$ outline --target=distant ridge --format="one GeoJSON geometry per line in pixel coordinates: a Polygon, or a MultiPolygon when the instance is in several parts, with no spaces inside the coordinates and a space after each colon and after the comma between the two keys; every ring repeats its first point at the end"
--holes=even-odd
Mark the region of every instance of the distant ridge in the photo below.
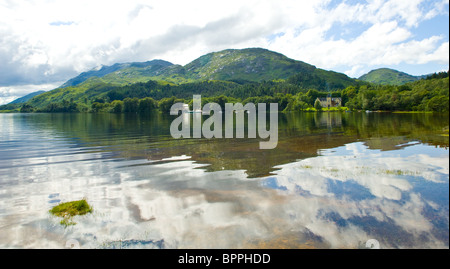
{"type": "Polygon", "coordinates": [[[416,81],[426,77],[426,75],[422,76],[414,76],[397,70],[386,68],[380,68],[371,71],[368,73],[359,77],[359,80],[365,81],[371,83],[385,85],[402,85],[407,83],[416,81]]]}
{"type": "Polygon", "coordinates": [[[61,86],[62,88],[72,86],[76,86],[89,79],[89,78],[96,77],[101,78],[112,73],[122,70],[127,69],[141,69],[149,75],[157,75],[157,71],[163,68],[173,65],[172,63],[162,60],[151,60],[153,61],[141,62],[121,63],[117,63],[113,65],[109,66],[101,66],[101,68],[95,68],[89,71],[81,73],[81,74],[69,80],[61,86]]]}
{"type": "Polygon", "coordinates": [[[34,97],[41,94],[45,92],[46,91],[36,91],[19,98],[7,104],[17,104],[24,103],[28,101],[34,97]]]}
{"type": "Polygon", "coordinates": [[[65,88],[71,86],[77,86],[88,81],[98,81],[118,85],[140,82],[145,82],[149,80],[162,81],[175,84],[181,84],[211,80],[230,81],[241,83],[293,79],[302,84],[302,86],[326,89],[341,88],[354,84],[356,80],[351,78],[344,74],[317,68],[310,64],[289,58],[279,53],[261,48],[249,48],[245,49],[228,49],[217,52],[212,52],[202,56],[183,66],[160,60],[155,60],[142,63],[118,63],[111,66],[104,66],[82,73],[63,84],[60,88],[65,88]]]}

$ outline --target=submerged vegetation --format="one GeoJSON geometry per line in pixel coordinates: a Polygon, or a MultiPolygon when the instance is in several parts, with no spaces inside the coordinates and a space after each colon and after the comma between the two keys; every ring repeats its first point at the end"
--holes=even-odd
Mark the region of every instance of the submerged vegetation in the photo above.
{"type": "Polygon", "coordinates": [[[77,224],[71,220],[73,217],[79,215],[84,215],[90,213],[92,213],[93,210],[91,206],[87,203],[86,198],[81,200],[62,203],[54,207],[49,211],[52,215],[64,218],[59,223],[65,226],[74,225],[77,224]]]}

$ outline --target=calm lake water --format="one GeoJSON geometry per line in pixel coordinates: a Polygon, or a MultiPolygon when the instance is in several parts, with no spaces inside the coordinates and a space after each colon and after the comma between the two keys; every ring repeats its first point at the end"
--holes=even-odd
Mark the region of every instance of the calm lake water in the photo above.
{"type": "Polygon", "coordinates": [[[449,248],[449,158],[448,115],[424,114],[358,113],[292,113],[279,115],[279,141],[276,150],[259,150],[259,139],[172,139],[169,130],[173,117],[161,114],[150,116],[103,114],[0,114],[0,248],[64,248],[71,239],[76,239],[83,248],[363,248],[369,239],[376,239],[382,248],[449,248]],[[65,227],[47,212],[56,204],[86,198],[95,210],[92,214],[75,217],[76,225],[65,227]]]}

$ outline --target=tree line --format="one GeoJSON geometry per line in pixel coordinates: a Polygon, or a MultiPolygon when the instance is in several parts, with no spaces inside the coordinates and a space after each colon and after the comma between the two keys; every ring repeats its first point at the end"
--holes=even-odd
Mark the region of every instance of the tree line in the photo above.
{"type": "MultiPolygon", "coordinates": [[[[399,86],[387,85],[378,85],[366,83],[358,83],[341,89],[327,90],[307,89],[302,86],[297,77],[282,81],[270,81],[242,83],[227,81],[207,81],[178,85],[162,84],[155,81],[151,81],[112,88],[112,89],[89,100],[85,98],[81,101],[72,99],[50,104],[41,108],[35,108],[26,103],[21,107],[21,112],[101,112],[124,113],[149,113],[156,111],[168,112],[173,104],[180,102],[192,105],[192,97],[197,94],[201,94],[203,104],[213,102],[217,103],[223,107],[225,103],[279,103],[279,111],[315,111],[323,109],[316,102],[317,98],[329,96],[342,98],[343,109],[354,110],[413,111],[426,111],[449,112],[449,83],[448,72],[442,72],[431,75],[424,79],[399,86]]],[[[326,88],[326,84],[321,84],[321,89],[326,88]]]]}

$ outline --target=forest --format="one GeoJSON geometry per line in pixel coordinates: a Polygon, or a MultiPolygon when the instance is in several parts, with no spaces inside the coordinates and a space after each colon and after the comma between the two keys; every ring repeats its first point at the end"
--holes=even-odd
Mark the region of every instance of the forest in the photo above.
{"type": "Polygon", "coordinates": [[[141,82],[122,86],[109,86],[91,98],[86,97],[53,102],[41,108],[37,108],[27,102],[20,107],[20,112],[100,112],[123,113],[150,113],[154,111],[168,112],[174,103],[180,102],[192,105],[192,96],[199,93],[202,97],[202,104],[214,102],[224,107],[224,103],[279,103],[279,111],[308,111],[341,110],[399,111],[424,111],[449,112],[449,72],[439,72],[417,81],[398,86],[390,85],[380,85],[362,82],[340,89],[335,85],[330,86],[312,76],[306,77],[293,76],[286,80],[254,82],[244,81],[208,81],[189,83],[179,85],[169,84],[162,84],[156,81],[141,82]],[[315,102],[318,97],[325,97],[329,95],[341,98],[343,106],[339,108],[323,108],[315,102]],[[308,85],[316,85],[316,87],[305,88],[303,83],[308,79],[308,85]]]}

